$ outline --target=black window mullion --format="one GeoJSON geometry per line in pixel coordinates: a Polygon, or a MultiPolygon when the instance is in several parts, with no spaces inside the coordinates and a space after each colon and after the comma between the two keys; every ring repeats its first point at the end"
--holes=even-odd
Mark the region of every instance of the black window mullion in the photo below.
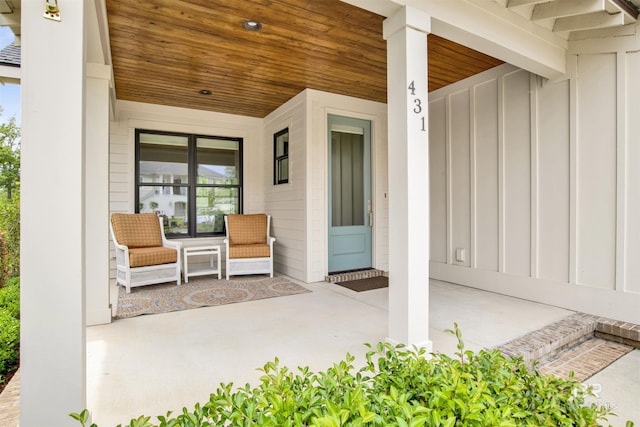
{"type": "MultiPolygon", "coordinates": [[[[172,188],[175,195],[177,190],[181,193],[186,190],[187,194],[186,202],[188,206],[186,212],[187,230],[183,228],[181,234],[167,235],[168,238],[185,237],[192,238],[200,236],[220,235],[220,230],[198,234],[198,224],[197,193],[199,188],[229,188],[234,190],[237,198],[232,202],[237,205],[238,213],[242,213],[243,199],[243,172],[242,138],[214,137],[203,135],[136,129],[135,134],[134,163],[135,195],[135,211],[140,212],[141,187],[157,188],[162,194],[165,187],[172,188]],[[187,182],[179,182],[141,182],[142,176],[141,159],[143,153],[140,141],[143,134],[149,134],[168,135],[182,137],[187,139],[187,151],[186,155],[187,167],[187,182]],[[204,183],[200,186],[197,181],[198,177],[198,146],[197,142],[199,137],[206,138],[216,138],[237,141],[238,145],[237,171],[238,175],[236,184],[212,184],[204,183]]],[[[169,163],[173,157],[165,157],[169,163]]]]}
{"type": "Polygon", "coordinates": [[[238,156],[239,160],[238,170],[239,168],[238,177],[238,208],[239,214],[243,214],[243,182],[244,178],[243,169],[244,160],[243,153],[243,140],[239,139],[239,152],[238,156]]]}
{"type": "Polygon", "coordinates": [[[190,237],[196,237],[197,231],[197,216],[196,201],[197,197],[196,193],[197,185],[196,181],[197,179],[197,138],[194,134],[189,137],[189,194],[188,198],[189,210],[189,226],[188,228],[190,237]]]}

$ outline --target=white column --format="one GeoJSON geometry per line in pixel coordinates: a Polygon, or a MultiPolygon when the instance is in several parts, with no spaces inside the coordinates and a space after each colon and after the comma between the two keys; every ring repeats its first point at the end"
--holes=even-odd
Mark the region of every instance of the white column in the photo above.
{"type": "Polygon", "coordinates": [[[85,234],[84,201],[84,127],[85,1],[61,2],[61,22],[43,18],[45,1],[22,1],[22,88],[21,261],[21,358],[20,427],[67,426],[74,424],[67,414],[82,410],[85,405],[85,380],[84,256],[85,234]]]}
{"type": "Polygon", "coordinates": [[[388,126],[389,198],[389,341],[420,346],[431,352],[432,344],[429,340],[429,231],[429,197],[428,114],[427,35],[430,30],[431,18],[422,12],[409,7],[405,7],[384,21],[384,36],[387,41],[388,126]]]}
{"type": "Polygon", "coordinates": [[[88,63],[86,70],[86,139],[85,154],[87,174],[85,192],[86,240],[86,325],[97,325],[111,322],[111,310],[109,296],[109,187],[109,106],[111,67],[94,63],[88,63]]]}

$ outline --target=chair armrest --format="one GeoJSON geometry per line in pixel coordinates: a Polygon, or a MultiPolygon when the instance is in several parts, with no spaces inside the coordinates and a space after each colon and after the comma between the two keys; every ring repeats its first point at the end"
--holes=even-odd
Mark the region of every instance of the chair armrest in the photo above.
{"type": "Polygon", "coordinates": [[[182,246],[182,242],[176,241],[172,241],[165,239],[163,242],[163,246],[166,247],[170,247],[176,249],[179,253],[180,251],[182,246]]]}
{"type": "Polygon", "coordinates": [[[128,247],[124,245],[122,245],[118,243],[114,240],[113,239],[113,243],[115,248],[120,250],[124,250],[128,251],[128,247]]]}
{"type": "Polygon", "coordinates": [[[113,241],[115,250],[116,260],[116,265],[127,268],[131,267],[130,266],[129,251],[127,246],[119,244],[115,241],[113,241]]]}

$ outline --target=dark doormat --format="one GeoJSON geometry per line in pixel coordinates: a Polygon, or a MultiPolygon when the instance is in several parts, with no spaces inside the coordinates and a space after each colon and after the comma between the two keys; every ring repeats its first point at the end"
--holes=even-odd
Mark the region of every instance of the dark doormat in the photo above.
{"type": "Polygon", "coordinates": [[[384,276],[379,276],[377,277],[368,278],[362,279],[342,282],[336,283],[339,285],[345,287],[354,291],[359,292],[382,288],[388,287],[388,277],[384,276]]]}

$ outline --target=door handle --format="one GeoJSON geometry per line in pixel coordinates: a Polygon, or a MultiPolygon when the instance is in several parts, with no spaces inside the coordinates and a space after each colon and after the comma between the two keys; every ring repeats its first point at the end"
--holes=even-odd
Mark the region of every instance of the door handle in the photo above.
{"type": "Polygon", "coordinates": [[[368,213],[369,227],[373,227],[373,217],[372,204],[371,200],[368,200],[367,209],[368,213]]]}

